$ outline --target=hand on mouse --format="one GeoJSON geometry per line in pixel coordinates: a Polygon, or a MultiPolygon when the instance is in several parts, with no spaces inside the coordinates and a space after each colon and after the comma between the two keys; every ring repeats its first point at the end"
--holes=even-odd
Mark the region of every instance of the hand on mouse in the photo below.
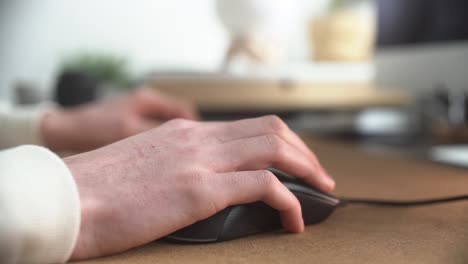
{"type": "Polygon", "coordinates": [[[279,211],[283,225],[289,232],[302,232],[304,228],[300,205],[296,197],[270,172],[263,169],[270,167],[275,167],[299,178],[327,193],[334,188],[334,182],[320,165],[315,156],[297,135],[288,128],[277,116],[264,117],[230,122],[200,122],[177,119],[168,122],[157,128],[96,150],[63,159],[75,177],[80,196],[82,220],[78,240],[71,259],[81,259],[111,254],[144,244],[167,235],[181,228],[208,217],[230,205],[248,203],[261,200],[279,211]]]}
{"type": "Polygon", "coordinates": [[[155,127],[163,123],[168,120],[176,118],[197,119],[198,117],[196,109],[187,102],[180,101],[157,92],[153,89],[143,87],[129,93],[129,94],[103,101],[67,109],[57,109],[45,114],[41,121],[40,127],[40,131],[46,146],[56,151],[81,151],[94,149],[155,127]]]}

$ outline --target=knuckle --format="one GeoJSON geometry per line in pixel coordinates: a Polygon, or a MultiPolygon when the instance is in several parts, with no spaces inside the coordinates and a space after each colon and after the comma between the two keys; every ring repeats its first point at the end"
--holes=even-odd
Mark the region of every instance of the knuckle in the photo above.
{"type": "Polygon", "coordinates": [[[174,134],[179,140],[184,141],[188,140],[192,135],[193,133],[192,129],[182,128],[174,132],[174,134]]]}
{"type": "Polygon", "coordinates": [[[188,127],[181,127],[172,132],[171,136],[176,139],[180,142],[183,142],[184,145],[190,148],[191,144],[189,143],[196,143],[196,146],[203,146],[203,144],[200,144],[204,137],[203,131],[202,127],[193,126],[195,127],[190,126],[188,127]]]}
{"type": "Polygon", "coordinates": [[[266,116],[265,119],[266,126],[270,129],[275,132],[281,132],[287,129],[288,128],[285,122],[279,117],[275,115],[268,115],[270,116],[266,116]]]}
{"type": "Polygon", "coordinates": [[[182,118],[175,118],[177,119],[173,119],[169,121],[169,123],[175,125],[175,126],[179,125],[183,125],[186,124],[187,120],[186,120],[182,118]]]}
{"type": "Polygon", "coordinates": [[[205,200],[206,193],[205,191],[207,183],[207,176],[204,174],[196,172],[192,172],[194,173],[189,173],[184,176],[181,182],[186,188],[185,194],[187,195],[189,201],[197,208],[204,204],[205,200]]]}
{"type": "MultiPolygon", "coordinates": [[[[191,145],[193,146],[189,146],[181,148],[177,150],[176,151],[177,156],[182,159],[189,159],[193,162],[201,163],[209,152],[209,149],[206,147],[195,145],[191,145]]],[[[183,141],[187,141],[190,139],[186,138],[184,140],[182,137],[178,137],[179,140],[183,141]]],[[[203,181],[197,181],[199,182],[194,182],[196,183],[200,183],[203,181]]],[[[200,177],[202,176],[198,176],[196,177],[200,177]]],[[[203,180],[205,179],[201,179],[199,180],[203,180]]]]}
{"type": "Polygon", "coordinates": [[[207,178],[206,174],[197,172],[192,172],[194,173],[189,173],[185,178],[186,182],[189,186],[193,186],[193,185],[197,186],[201,186],[205,184],[207,182],[207,178]]]}
{"type": "Polygon", "coordinates": [[[177,119],[173,119],[167,122],[166,125],[171,127],[180,128],[185,126],[189,121],[185,119],[179,118],[175,118],[177,119]]]}
{"type": "Polygon", "coordinates": [[[210,175],[203,173],[193,173],[187,177],[186,182],[188,190],[188,198],[193,206],[191,206],[195,211],[192,212],[196,218],[202,218],[213,215],[221,209],[224,205],[221,199],[216,199],[216,194],[213,189],[210,175]]]}
{"type": "Polygon", "coordinates": [[[262,170],[261,172],[260,170],[256,178],[257,181],[268,190],[272,188],[276,185],[277,181],[277,179],[275,175],[271,172],[267,170],[262,170]]]}

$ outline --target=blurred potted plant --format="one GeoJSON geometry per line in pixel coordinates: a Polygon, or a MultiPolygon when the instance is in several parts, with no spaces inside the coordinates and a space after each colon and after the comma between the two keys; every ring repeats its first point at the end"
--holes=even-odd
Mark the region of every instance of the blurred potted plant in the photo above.
{"type": "Polygon", "coordinates": [[[91,53],[83,53],[71,57],[65,60],[61,68],[62,69],[57,81],[55,94],[55,98],[58,103],[63,106],[73,106],[92,101],[114,89],[124,89],[130,87],[132,82],[131,77],[127,69],[127,63],[125,58],[109,54],[91,53]]]}

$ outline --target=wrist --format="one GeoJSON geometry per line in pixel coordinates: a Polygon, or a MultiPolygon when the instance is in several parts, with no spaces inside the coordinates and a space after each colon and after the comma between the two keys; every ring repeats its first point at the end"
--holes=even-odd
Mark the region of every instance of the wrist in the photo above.
{"type": "Polygon", "coordinates": [[[73,115],[67,111],[59,109],[55,109],[44,114],[40,123],[40,130],[41,136],[45,146],[52,150],[57,151],[70,150],[73,137],[73,115]]]}
{"type": "Polygon", "coordinates": [[[100,203],[98,198],[93,190],[94,183],[93,180],[97,178],[99,175],[94,175],[97,170],[93,167],[93,163],[89,161],[89,155],[93,156],[92,152],[88,152],[85,156],[81,155],[77,155],[66,158],[63,160],[71,172],[74,178],[79,192],[81,221],[79,233],[70,259],[73,260],[85,259],[91,257],[99,255],[99,247],[96,242],[94,235],[99,218],[99,212],[105,212],[105,207],[100,203]]]}
{"type": "Polygon", "coordinates": [[[109,230],[115,230],[112,223],[123,217],[119,214],[122,204],[118,203],[113,203],[111,197],[116,195],[114,190],[106,184],[111,183],[113,176],[118,176],[123,174],[128,175],[128,173],[121,173],[121,166],[116,166],[116,164],[122,164],[122,156],[105,148],[101,148],[92,151],[68,157],[63,160],[69,169],[73,176],[79,192],[81,220],[80,225],[80,229],[74,250],[71,256],[71,260],[78,260],[110,254],[116,248],[112,246],[115,241],[106,241],[106,237],[112,236],[115,232],[109,230]]]}
{"type": "Polygon", "coordinates": [[[135,188],[141,184],[136,181],[131,180],[126,177],[137,177],[134,175],[142,172],[136,162],[142,162],[133,158],[126,144],[116,144],[65,158],[64,161],[74,177],[78,190],[80,199],[81,223],[78,238],[70,260],[77,260],[106,255],[126,250],[135,245],[142,244],[148,240],[141,241],[141,237],[121,231],[122,235],[118,232],[121,228],[131,224],[133,220],[133,214],[128,212],[138,205],[136,198],[140,197],[135,188]],[[126,199],[118,198],[124,194],[126,199]]]}

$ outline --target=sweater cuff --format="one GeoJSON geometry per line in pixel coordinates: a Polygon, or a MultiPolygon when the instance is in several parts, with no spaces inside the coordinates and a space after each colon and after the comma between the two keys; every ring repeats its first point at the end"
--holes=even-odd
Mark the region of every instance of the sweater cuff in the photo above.
{"type": "Polygon", "coordinates": [[[61,263],[67,261],[73,252],[80,228],[80,206],[78,190],[71,173],[62,160],[52,152],[44,148],[36,146],[22,146],[0,152],[0,166],[1,170],[0,185],[0,263],[61,263]]]}
{"type": "Polygon", "coordinates": [[[0,123],[1,127],[0,132],[0,149],[4,148],[13,147],[26,144],[39,145],[43,145],[43,140],[40,131],[40,122],[46,111],[52,107],[51,105],[41,105],[40,107],[32,108],[19,108],[9,109],[5,106],[0,107],[0,123]]]}

